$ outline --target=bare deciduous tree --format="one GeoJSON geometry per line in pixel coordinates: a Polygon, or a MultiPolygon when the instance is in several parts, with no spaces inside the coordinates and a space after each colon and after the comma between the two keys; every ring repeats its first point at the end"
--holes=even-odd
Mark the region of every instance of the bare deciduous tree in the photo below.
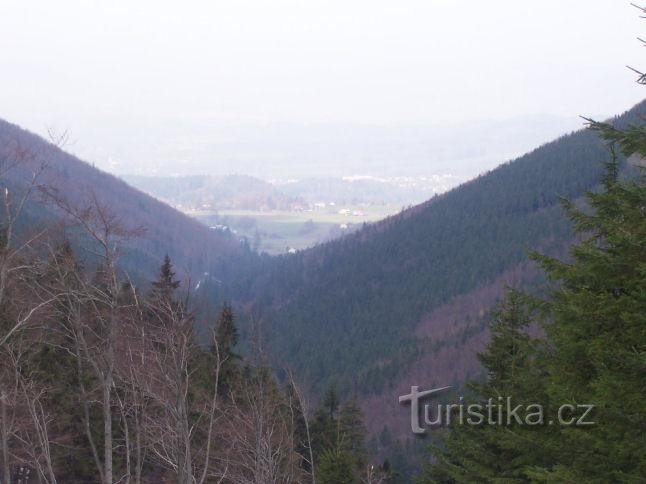
{"type": "Polygon", "coordinates": [[[66,329],[71,331],[79,376],[79,393],[84,411],[86,433],[101,480],[106,484],[112,484],[114,480],[113,451],[113,411],[116,405],[114,397],[115,347],[122,325],[122,317],[126,308],[121,302],[117,263],[120,250],[125,241],[142,233],[142,228],[128,229],[123,226],[117,216],[112,213],[108,205],[101,202],[93,192],[89,192],[88,203],[81,207],[72,204],[54,188],[48,187],[41,190],[46,198],[68,216],[72,223],[81,228],[88,240],[86,250],[96,258],[99,266],[92,281],[84,274],[77,273],[73,290],[68,293],[71,312],[66,319],[71,323],[66,329]],[[90,368],[98,381],[103,419],[103,458],[98,457],[97,446],[90,430],[89,391],[85,388],[84,374],[86,366],[90,368]]]}
{"type": "MultiPolygon", "coordinates": [[[[22,216],[29,199],[39,185],[40,177],[46,168],[46,164],[37,160],[31,150],[16,142],[14,146],[6,151],[0,159],[0,186],[3,208],[0,219],[0,358],[6,362],[10,362],[15,351],[13,344],[18,333],[26,329],[55,298],[41,299],[40,295],[27,293],[28,283],[32,278],[32,265],[29,259],[34,243],[42,236],[42,232],[31,234],[24,233],[20,239],[16,235],[16,228],[22,216]],[[25,179],[21,189],[13,188],[18,185],[10,183],[8,175],[12,172],[16,172],[25,179]]],[[[3,482],[10,483],[12,462],[10,453],[13,419],[11,415],[19,397],[18,384],[11,364],[0,365],[0,438],[2,474],[3,482]]]]}
{"type": "Polygon", "coordinates": [[[188,302],[178,302],[171,298],[153,296],[143,309],[145,323],[139,330],[139,338],[134,340],[129,352],[137,363],[129,367],[127,377],[142,394],[139,398],[149,402],[146,410],[138,415],[141,435],[151,453],[151,459],[175,474],[178,482],[184,484],[200,484],[215,479],[221,480],[226,472],[216,467],[214,455],[215,426],[220,416],[218,397],[219,376],[223,358],[218,350],[217,342],[213,334],[214,356],[209,369],[212,391],[210,395],[196,388],[193,382],[195,371],[195,360],[200,351],[194,342],[192,314],[187,310],[188,302]]]}
{"type": "MultiPolygon", "coordinates": [[[[61,480],[62,460],[55,461],[74,445],[87,441],[88,453],[101,483],[142,483],[172,475],[180,484],[203,484],[207,482],[256,483],[264,484],[315,481],[307,473],[314,470],[304,395],[289,373],[292,392],[286,394],[263,361],[249,367],[244,377],[229,388],[226,398],[219,394],[221,369],[232,351],[222,351],[214,330],[209,353],[196,343],[193,331],[194,318],[188,299],[177,301],[163,290],[141,298],[131,281],[118,270],[119,254],[129,239],[143,233],[141,228],[130,229],[90,190],[82,203],[77,194],[70,194],[39,183],[45,165],[17,145],[13,157],[0,159],[0,195],[2,199],[0,243],[0,453],[1,483],[11,484],[13,467],[20,466],[43,483],[54,484],[61,480]],[[56,425],[55,385],[42,376],[38,351],[45,348],[65,355],[74,373],[66,384],[75,386],[72,398],[77,407],[71,412],[79,423],[73,440],[56,425]],[[31,235],[16,228],[32,194],[38,189],[49,208],[61,214],[87,258],[79,263],[69,242],[58,246],[44,230],[31,235]],[[4,176],[11,170],[19,170],[22,189],[14,189],[4,176]],[[294,435],[301,421],[305,421],[306,437],[294,435]]],[[[65,142],[67,135],[51,136],[59,143],[65,142]]]]}
{"type": "Polygon", "coordinates": [[[310,477],[312,484],[316,484],[315,471],[315,463],[311,438],[308,412],[309,406],[305,393],[302,389],[301,385],[297,384],[295,377],[291,371],[287,369],[288,383],[292,391],[288,396],[288,405],[291,421],[292,433],[296,436],[296,423],[299,419],[303,422],[305,433],[304,438],[302,442],[295,442],[295,450],[302,449],[299,455],[304,462],[309,468],[310,477]]]}
{"type": "Polygon", "coordinates": [[[300,465],[302,458],[294,451],[295,443],[291,418],[286,405],[285,396],[266,368],[252,369],[227,409],[227,424],[226,433],[230,441],[230,452],[228,457],[231,468],[228,479],[234,483],[253,482],[263,484],[302,482],[303,472],[300,465]]]}

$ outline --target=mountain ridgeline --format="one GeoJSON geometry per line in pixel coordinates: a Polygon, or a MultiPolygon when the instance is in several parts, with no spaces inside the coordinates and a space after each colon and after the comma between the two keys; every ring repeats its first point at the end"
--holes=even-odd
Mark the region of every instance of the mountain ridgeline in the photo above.
{"type": "MultiPolygon", "coordinates": [[[[208,273],[219,280],[227,278],[233,267],[240,267],[253,259],[253,254],[238,240],[228,234],[211,231],[204,225],[118,179],[69,154],[31,133],[0,119],[0,163],[2,167],[2,182],[17,200],[28,189],[33,175],[39,172],[20,220],[26,234],[47,226],[49,234],[64,231],[73,242],[86,246],[70,229],[57,227],[66,217],[51,199],[43,204],[42,192],[55,193],[57,198],[80,211],[92,204],[99,204],[116,217],[116,221],[125,229],[144,228],[143,232],[127,240],[120,259],[121,267],[133,280],[144,281],[153,276],[165,254],[170,255],[179,272],[185,280],[196,280],[208,273]]],[[[88,250],[81,250],[80,254],[88,255],[88,250]]]]}
{"type": "MultiPolygon", "coordinates": [[[[464,298],[505,279],[505,274],[516,273],[514,283],[531,284],[534,274],[527,264],[527,251],[536,250],[551,254],[563,254],[573,236],[560,204],[561,197],[575,200],[599,183],[608,149],[593,131],[583,130],[562,137],[491,171],[451,191],[345,237],[296,254],[263,259],[254,269],[236,281],[232,292],[250,303],[277,364],[289,366],[320,390],[331,380],[337,381],[344,390],[366,395],[384,393],[421,357],[447,346],[463,349],[464,360],[469,362],[470,344],[487,331],[483,316],[494,301],[487,297],[475,302],[477,309],[473,317],[450,323],[459,326],[450,340],[442,340],[443,330],[420,338],[420,328],[426,320],[460,298],[464,298]]],[[[646,110],[646,101],[612,121],[620,126],[636,121],[646,110]]],[[[449,361],[448,365],[463,367],[463,378],[477,370],[477,364],[449,361]]]]}

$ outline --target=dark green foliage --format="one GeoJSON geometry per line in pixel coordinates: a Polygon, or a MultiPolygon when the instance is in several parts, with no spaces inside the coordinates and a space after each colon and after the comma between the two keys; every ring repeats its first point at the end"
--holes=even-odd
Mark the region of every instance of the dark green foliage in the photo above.
{"type": "Polygon", "coordinates": [[[338,448],[326,451],[322,456],[319,463],[317,474],[317,482],[321,484],[358,484],[360,480],[357,470],[357,464],[351,455],[338,448]]]}
{"type": "MultiPolygon", "coordinates": [[[[38,384],[51,389],[48,398],[47,404],[56,410],[56,418],[52,423],[51,434],[61,436],[52,447],[55,461],[64,463],[58,476],[60,481],[91,482],[95,477],[96,469],[87,443],[82,422],[82,409],[78,387],[78,374],[76,362],[68,352],[61,348],[52,345],[41,347],[26,364],[24,370],[29,373],[29,378],[35,380],[38,384]]],[[[101,414],[95,407],[92,411],[93,422],[92,430],[98,441],[100,431],[101,414]]],[[[84,374],[85,385],[91,385],[93,380],[84,374]]]]}
{"type": "Polygon", "coordinates": [[[170,257],[166,254],[159,273],[158,279],[152,283],[152,297],[164,301],[170,301],[174,296],[175,291],[179,288],[181,282],[175,279],[175,274],[170,257]]]}
{"type": "Polygon", "coordinates": [[[322,404],[315,412],[310,425],[312,445],[315,460],[322,455],[327,450],[332,448],[336,445],[337,437],[337,423],[338,397],[336,389],[334,385],[330,385],[327,390],[322,404]]]}
{"type": "Polygon", "coordinates": [[[387,483],[405,484],[412,481],[414,471],[410,464],[420,455],[426,456],[426,450],[427,444],[423,441],[419,439],[408,441],[404,444],[395,438],[388,427],[384,428],[377,437],[373,437],[370,448],[370,454],[382,456],[383,462],[381,467],[388,478],[387,483]]]}
{"type": "Polygon", "coordinates": [[[214,358],[219,358],[220,362],[219,385],[221,394],[227,394],[234,385],[236,380],[239,376],[239,363],[240,357],[235,352],[235,348],[238,342],[238,333],[235,324],[231,304],[225,303],[222,309],[217,322],[215,337],[216,341],[211,343],[211,352],[214,358]]]}
{"type": "Polygon", "coordinates": [[[335,384],[330,384],[327,389],[325,393],[322,405],[322,409],[327,413],[330,419],[336,418],[337,413],[339,406],[339,399],[338,392],[337,388],[335,384]]]}
{"type": "Polygon", "coordinates": [[[352,456],[359,465],[365,464],[365,450],[366,430],[363,423],[363,417],[362,412],[355,398],[353,398],[344,403],[339,413],[339,424],[342,437],[341,448],[352,456]]]}
{"type": "MultiPolygon", "coordinates": [[[[539,466],[534,474],[538,479],[592,481],[637,481],[646,475],[646,449],[644,387],[646,348],[646,184],[643,172],[637,179],[622,181],[606,176],[605,190],[587,195],[590,210],[582,210],[570,205],[569,214],[576,228],[586,238],[572,247],[573,263],[567,263],[544,256],[535,256],[551,278],[558,283],[543,307],[550,318],[545,328],[551,347],[547,362],[546,388],[551,401],[563,403],[591,403],[595,405],[597,424],[590,427],[564,427],[554,443],[558,459],[554,466],[539,466]]],[[[596,125],[607,140],[616,145],[626,154],[646,152],[646,127],[642,123],[622,130],[606,125],[596,125]]]]}
{"type": "MultiPolygon", "coordinates": [[[[587,194],[587,207],[581,208],[566,202],[567,212],[581,238],[570,250],[571,260],[565,261],[539,254],[533,254],[554,284],[546,300],[528,299],[513,293],[492,325],[492,341],[481,359],[488,372],[487,382],[471,386],[481,398],[512,395],[517,401],[541,404],[549,416],[561,405],[594,404],[594,412],[585,419],[592,425],[544,425],[534,428],[523,426],[457,426],[444,438],[444,445],[434,450],[435,463],[424,473],[423,482],[641,482],[646,474],[646,406],[644,402],[644,385],[646,353],[646,186],[644,174],[621,181],[616,160],[612,155],[603,178],[603,190],[587,194]],[[519,303],[524,299],[531,302],[543,321],[545,339],[531,339],[523,332],[528,322],[519,303]]],[[[622,129],[598,123],[593,125],[612,144],[626,155],[646,153],[646,128],[641,124],[622,129]]]]}
{"type": "Polygon", "coordinates": [[[362,419],[362,412],[354,398],[341,405],[335,386],[331,384],[327,389],[323,402],[314,414],[310,427],[312,445],[316,466],[317,482],[358,482],[361,470],[365,462],[365,444],[366,432],[362,419]],[[339,481],[333,479],[344,479],[339,481]]]}
{"type": "Polygon", "coordinates": [[[234,321],[233,313],[231,305],[227,303],[223,305],[222,309],[217,322],[216,339],[223,358],[235,358],[238,356],[234,353],[234,349],[238,342],[238,333],[234,321]]]}
{"type": "Polygon", "coordinates": [[[500,305],[498,312],[494,316],[490,324],[491,338],[486,351],[479,355],[479,360],[488,373],[487,386],[499,394],[503,391],[515,391],[519,386],[519,380],[528,369],[531,362],[531,345],[530,338],[526,332],[530,322],[527,310],[522,303],[522,295],[512,291],[500,305]]]}
{"type": "MultiPolygon", "coordinates": [[[[524,482],[528,481],[527,466],[546,460],[545,452],[539,442],[541,429],[519,425],[507,413],[505,408],[502,413],[502,421],[506,423],[509,416],[510,425],[489,425],[485,422],[476,426],[456,423],[443,435],[440,444],[432,446],[435,462],[427,468],[420,482],[425,483],[441,482],[480,483],[509,482],[524,482]]],[[[513,403],[512,408],[520,404],[525,406],[537,402],[546,403],[540,380],[540,360],[536,346],[527,333],[531,320],[522,295],[511,291],[493,315],[491,322],[491,339],[486,351],[478,356],[488,374],[484,382],[474,382],[469,385],[474,396],[468,403],[486,404],[490,400],[496,403],[509,397],[513,403]]]]}

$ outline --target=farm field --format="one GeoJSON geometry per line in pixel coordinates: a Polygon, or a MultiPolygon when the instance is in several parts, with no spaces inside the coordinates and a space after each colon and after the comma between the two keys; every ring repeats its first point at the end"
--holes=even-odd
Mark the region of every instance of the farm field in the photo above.
{"type": "Polygon", "coordinates": [[[301,250],[340,236],[360,227],[364,224],[376,221],[398,212],[402,208],[394,205],[363,205],[359,206],[346,206],[339,208],[318,208],[300,211],[263,211],[249,210],[191,211],[187,213],[215,230],[229,230],[241,238],[246,238],[251,246],[257,251],[272,254],[279,254],[297,250],[301,250]]]}

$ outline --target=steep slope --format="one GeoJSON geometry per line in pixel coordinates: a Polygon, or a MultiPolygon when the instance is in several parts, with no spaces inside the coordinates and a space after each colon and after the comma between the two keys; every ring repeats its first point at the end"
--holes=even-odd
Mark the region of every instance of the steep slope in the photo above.
{"type": "MultiPolygon", "coordinates": [[[[251,287],[247,297],[254,302],[253,311],[260,320],[276,364],[289,365],[319,389],[333,378],[343,387],[396,408],[396,382],[423,385],[439,381],[448,385],[478,370],[473,353],[486,339],[484,316],[506,284],[532,284],[537,274],[525,263],[530,249],[562,254],[572,236],[559,204],[559,197],[574,199],[597,184],[608,152],[594,133],[584,130],[563,137],[490,172],[443,195],[344,238],[295,255],[265,260],[261,270],[240,281],[239,290],[251,287]],[[431,356],[436,370],[434,381],[405,381],[428,373],[415,371],[419,364],[429,366],[431,356]],[[466,311],[460,303],[469,305],[466,311]]],[[[615,120],[621,125],[631,121],[646,111],[645,101],[615,120]]]]}
{"type": "MultiPolygon", "coordinates": [[[[243,266],[252,260],[253,256],[244,244],[229,235],[213,231],[176,210],[128,185],[120,179],[101,171],[54,146],[41,138],[10,123],[0,120],[0,166],[7,170],[1,181],[17,199],[24,190],[31,175],[42,163],[47,166],[38,179],[39,186],[54,187],[71,203],[82,207],[93,196],[103,204],[107,205],[125,227],[142,227],[146,230],[143,235],[129,241],[121,259],[122,265],[135,279],[146,278],[155,273],[166,252],[170,255],[183,278],[197,280],[206,272],[219,279],[227,279],[234,267],[243,266]]],[[[53,208],[38,202],[37,190],[26,208],[23,224],[24,228],[46,224],[50,226],[61,217],[53,208]]]]}

